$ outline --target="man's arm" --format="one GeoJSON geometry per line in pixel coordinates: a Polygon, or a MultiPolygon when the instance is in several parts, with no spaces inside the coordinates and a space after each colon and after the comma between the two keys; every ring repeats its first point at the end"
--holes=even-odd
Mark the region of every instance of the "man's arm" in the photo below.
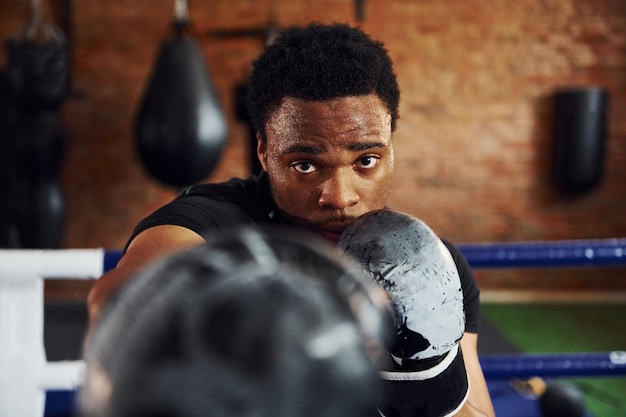
{"type": "Polygon", "coordinates": [[[477,343],[479,334],[466,332],[460,342],[462,352],[470,387],[469,394],[466,404],[473,413],[467,414],[479,416],[494,417],[495,413],[493,407],[479,360],[477,343]]]}
{"type": "Polygon", "coordinates": [[[468,399],[463,409],[464,413],[458,413],[458,417],[467,416],[480,416],[493,417],[495,414],[479,360],[478,351],[478,324],[480,320],[480,293],[468,262],[455,245],[446,240],[442,239],[452,254],[460,276],[464,295],[464,308],[468,322],[463,336],[460,342],[469,382],[470,388],[468,399]]]}
{"type": "Polygon", "coordinates": [[[87,303],[91,328],[98,319],[111,296],[119,287],[130,279],[140,269],[150,263],[182,249],[201,244],[205,241],[200,235],[184,227],[169,225],[162,225],[146,229],[134,238],[116,267],[116,268],[106,273],[96,280],[88,295],[87,303]]]}

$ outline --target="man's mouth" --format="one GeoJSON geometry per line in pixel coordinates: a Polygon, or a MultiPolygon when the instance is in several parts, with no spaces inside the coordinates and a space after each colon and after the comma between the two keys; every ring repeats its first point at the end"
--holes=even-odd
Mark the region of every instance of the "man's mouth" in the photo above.
{"type": "Polygon", "coordinates": [[[318,228],[317,232],[322,235],[325,239],[329,240],[334,243],[337,243],[346,227],[348,227],[349,223],[344,224],[339,224],[329,225],[323,226],[318,228]]]}
{"type": "Polygon", "coordinates": [[[320,230],[319,233],[326,239],[334,243],[337,243],[340,239],[342,233],[341,232],[333,231],[320,230]]]}
{"type": "Polygon", "coordinates": [[[285,217],[290,220],[292,224],[302,227],[321,236],[334,243],[338,242],[343,232],[355,218],[347,217],[328,219],[323,222],[311,222],[303,218],[291,216],[285,213],[285,217]]]}

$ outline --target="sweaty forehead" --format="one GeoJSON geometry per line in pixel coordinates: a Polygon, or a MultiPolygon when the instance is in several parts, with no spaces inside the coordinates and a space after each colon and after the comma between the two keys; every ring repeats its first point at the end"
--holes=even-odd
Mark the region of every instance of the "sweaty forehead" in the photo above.
{"type": "Polygon", "coordinates": [[[266,127],[268,138],[273,136],[283,140],[300,140],[357,135],[365,137],[389,136],[391,132],[391,117],[388,111],[378,96],[372,94],[360,96],[349,96],[326,101],[311,101],[295,98],[287,97],[270,117],[266,127]]]}

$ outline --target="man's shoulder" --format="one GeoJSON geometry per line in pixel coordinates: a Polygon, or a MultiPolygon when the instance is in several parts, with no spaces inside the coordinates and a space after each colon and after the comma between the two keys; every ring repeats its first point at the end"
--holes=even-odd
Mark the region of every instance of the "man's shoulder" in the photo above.
{"type": "Polygon", "coordinates": [[[172,203],[178,206],[182,204],[193,206],[200,210],[204,207],[210,208],[212,213],[216,210],[227,211],[235,210],[243,213],[250,218],[256,221],[267,221],[268,214],[274,210],[274,206],[270,191],[269,182],[264,174],[242,178],[232,178],[224,182],[214,183],[204,183],[191,186],[182,192],[172,203]]]}
{"type": "Polygon", "coordinates": [[[222,196],[227,198],[239,195],[252,196],[263,195],[269,192],[269,187],[265,175],[257,175],[244,178],[234,177],[224,182],[210,183],[202,183],[193,185],[188,187],[180,194],[178,198],[183,198],[186,196],[193,196],[218,197],[222,196]]]}

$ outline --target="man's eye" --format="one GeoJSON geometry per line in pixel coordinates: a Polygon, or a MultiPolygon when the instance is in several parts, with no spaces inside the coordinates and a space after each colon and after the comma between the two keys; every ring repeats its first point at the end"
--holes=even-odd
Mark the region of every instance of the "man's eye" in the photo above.
{"type": "Polygon", "coordinates": [[[372,156],[366,156],[359,159],[358,164],[361,168],[372,168],[376,166],[379,160],[379,158],[372,156]]]}
{"type": "Polygon", "coordinates": [[[316,171],[316,167],[312,164],[308,162],[300,162],[293,165],[294,168],[297,172],[307,174],[305,173],[310,173],[316,171]]]}

